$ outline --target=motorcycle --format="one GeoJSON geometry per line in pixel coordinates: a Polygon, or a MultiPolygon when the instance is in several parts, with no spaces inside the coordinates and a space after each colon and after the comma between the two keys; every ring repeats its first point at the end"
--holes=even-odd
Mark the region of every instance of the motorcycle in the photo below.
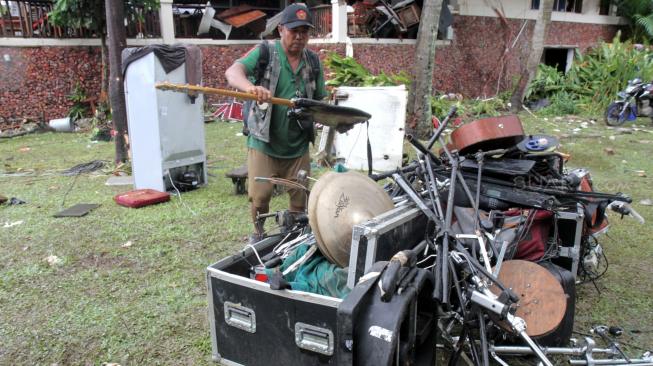
{"type": "Polygon", "coordinates": [[[607,125],[612,126],[619,126],[628,121],[633,121],[639,116],[649,116],[653,119],[653,109],[651,103],[653,96],[653,83],[644,83],[641,78],[636,78],[628,81],[628,84],[624,90],[619,92],[617,100],[611,103],[607,108],[605,114],[605,120],[607,125]]]}

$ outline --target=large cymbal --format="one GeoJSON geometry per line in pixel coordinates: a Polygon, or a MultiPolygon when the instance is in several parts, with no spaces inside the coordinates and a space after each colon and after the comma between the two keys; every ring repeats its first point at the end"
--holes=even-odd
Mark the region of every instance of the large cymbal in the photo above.
{"type": "Polygon", "coordinates": [[[342,267],[348,266],[351,246],[351,239],[353,227],[393,208],[394,204],[385,191],[371,179],[361,173],[350,171],[345,173],[329,172],[322,176],[313,187],[310,194],[308,206],[309,222],[317,241],[318,247],[324,256],[332,262],[342,267]]]}
{"type": "Polygon", "coordinates": [[[311,115],[315,122],[332,127],[337,127],[341,125],[351,125],[367,121],[371,118],[371,114],[355,108],[334,105],[310,99],[300,98],[292,100],[295,108],[301,108],[302,114],[311,115]]]}

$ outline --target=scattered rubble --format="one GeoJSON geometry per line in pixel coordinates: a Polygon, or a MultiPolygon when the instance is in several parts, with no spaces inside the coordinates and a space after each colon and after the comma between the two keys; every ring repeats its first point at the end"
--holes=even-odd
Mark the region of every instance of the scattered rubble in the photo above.
{"type": "Polygon", "coordinates": [[[8,228],[19,225],[23,224],[25,222],[22,220],[18,220],[20,221],[10,222],[5,222],[3,228],[8,228]]]}
{"type": "Polygon", "coordinates": [[[55,266],[59,265],[63,263],[62,259],[58,257],[55,255],[51,255],[43,259],[51,266],[55,266]]]}

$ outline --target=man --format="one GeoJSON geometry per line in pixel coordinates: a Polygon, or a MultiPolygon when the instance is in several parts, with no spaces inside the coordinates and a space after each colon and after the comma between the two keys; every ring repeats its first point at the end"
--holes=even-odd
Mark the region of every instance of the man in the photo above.
{"type": "MultiPolygon", "coordinates": [[[[257,103],[252,103],[246,110],[247,117],[245,122],[249,131],[248,142],[248,187],[251,215],[256,230],[250,238],[250,242],[261,240],[264,231],[262,222],[257,221],[257,215],[267,213],[274,186],[268,182],[255,182],[255,177],[276,177],[297,181],[297,174],[301,169],[310,174],[309,142],[314,138],[312,121],[302,121],[288,116],[288,107],[277,105],[267,105],[272,96],[287,99],[298,97],[320,100],[327,96],[322,67],[316,54],[306,48],[312,23],[309,10],[304,4],[291,4],[283,10],[278,28],[280,39],[273,42],[266,42],[253,49],[226,70],[225,75],[230,86],[257,96],[257,103]],[[252,83],[251,78],[261,78],[252,83]],[[261,63],[266,65],[262,71],[261,63]]],[[[305,210],[307,202],[306,192],[298,189],[289,189],[290,198],[289,211],[300,212],[305,210]]]]}

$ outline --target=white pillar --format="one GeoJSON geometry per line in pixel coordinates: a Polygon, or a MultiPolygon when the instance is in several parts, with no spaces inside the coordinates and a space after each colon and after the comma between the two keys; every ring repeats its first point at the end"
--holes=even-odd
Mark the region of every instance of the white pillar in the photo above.
{"type": "Polygon", "coordinates": [[[336,42],[345,42],[347,35],[347,8],[345,0],[331,0],[332,8],[332,39],[336,42]]]}
{"type": "Polygon", "coordinates": [[[160,0],[160,11],[159,13],[162,39],[165,44],[171,44],[175,42],[174,24],[173,17],[173,11],[172,7],[173,3],[173,0],[160,0]]]}

